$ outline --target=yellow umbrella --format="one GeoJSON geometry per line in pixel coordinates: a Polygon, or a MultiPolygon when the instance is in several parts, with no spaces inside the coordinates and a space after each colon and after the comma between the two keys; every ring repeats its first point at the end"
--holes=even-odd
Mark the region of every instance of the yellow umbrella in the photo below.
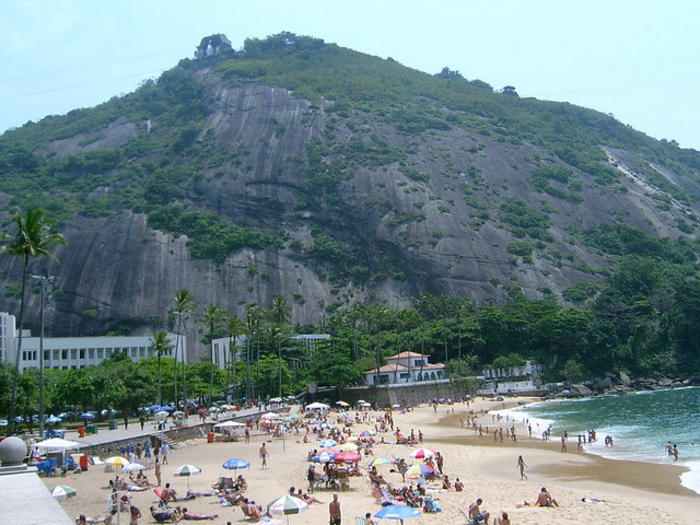
{"type": "Polygon", "coordinates": [[[359,448],[358,447],[355,443],[350,442],[339,445],[337,448],[342,451],[355,451],[359,448]]]}
{"type": "Polygon", "coordinates": [[[129,464],[129,460],[121,456],[114,456],[105,460],[105,463],[112,464],[110,465],[116,466],[123,467],[129,464]]]}

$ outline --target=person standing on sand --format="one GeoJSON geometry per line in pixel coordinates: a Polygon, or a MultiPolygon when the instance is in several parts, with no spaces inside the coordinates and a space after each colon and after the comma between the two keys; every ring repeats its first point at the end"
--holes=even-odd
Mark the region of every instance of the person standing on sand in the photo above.
{"type": "Polygon", "coordinates": [[[526,474],[525,473],[525,469],[527,465],[525,463],[522,455],[519,455],[517,462],[517,465],[519,469],[520,473],[520,479],[522,480],[526,480],[528,479],[526,474]]]}
{"type": "Polygon", "coordinates": [[[162,463],[164,464],[168,464],[168,459],[169,445],[165,442],[163,441],[161,446],[160,451],[162,455],[162,463]]]}
{"type": "Polygon", "coordinates": [[[329,514],[330,518],[329,521],[329,525],[341,525],[341,514],[340,505],[337,494],[333,494],[333,499],[329,505],[329,514]]]}
{"type": "Polygon", "coordinates": [[[266,470],[267,466],[267,462],[268,452],[266,448],[266,445],[263,441],[263,443],[259,450],[259,455],[261,459],[261,468],[266,470]]]}
{"type": "Polygon", "coordinates": [[[567,452],[566,437],[565,435],[562,435],[561,440],[561,451],[562,453],[566,453],[567,452]]]}
{"type": "Polygon", "coordinates": [[[156,458],[155,461],[155,475],[157,482],[157,486],[160,487],[161,485],[161,465],[158,458],[156,458]]]}

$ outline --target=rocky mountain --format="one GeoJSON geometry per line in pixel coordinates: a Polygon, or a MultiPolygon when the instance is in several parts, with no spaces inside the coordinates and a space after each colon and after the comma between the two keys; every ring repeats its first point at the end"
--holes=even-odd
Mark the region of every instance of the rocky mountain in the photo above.
{"type": "MultiPolygon", "coordinates": [[[[166,325],[174,291],[188,288],[201,306],[212,302],[241,317],[247,302],[268,306],[277,294],[289,298],[293,322],[318,324],[325,313],[356,302],[381,301],[393,306],[406,306],[422,292],[472,297],[479,302],[500,302],[517,286],[529,297],[555,297],[561,302],[584,301],[596,291],[590,284],[604,278],[621,254],[672,245],[684,249],[690,263],[695,263],[700,191],[700,154],[669,142],[654,140],[604,114],[568,104],[520,98],[511,86],[499,91],[447,68],[433,76],[406,67],[393,60],[369,56],[312,38],[283,33],[263,40],[249,39],[241,51],[203,41],[197,54],[134,92],[97,106],[29,123],[0,137],[0,205],[7,230],[17,207],[40,206],[56,219],[69,244],[56,250],[62,264],[35,263],[35,270],[56,274],[56,305],[48,311],[49,333],[59,335],[148,332],[166,325]]],[[[16,311],[21,261],[4,258],[0,310],[16,311]]],[[[37,327],[38,294],[29,296],[28,325],[37,327]]]]}

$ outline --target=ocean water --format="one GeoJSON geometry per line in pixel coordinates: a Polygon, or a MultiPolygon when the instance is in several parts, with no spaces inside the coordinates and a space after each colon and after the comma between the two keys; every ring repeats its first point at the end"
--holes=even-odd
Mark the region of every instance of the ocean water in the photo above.
{"type": "Polygon", "coordinates": [[[700,387],[638,392],[628,395],[541,402],[497,412],[518,421],[528,419],[532,427],[533,437],[540,437],[543,431],[551,424],[553,440],[557,441],[563,432],[567,430],[569,437],[569,448],[576,447],[577,435],[592,429],[597,432],[597,441],[586,446],[586,451],[613,459],[645,461],[659,463],[673,463],[673,457],[666,454],[665,447],[668,441],[677,445],[679,452],[679,464],[689,468],[681,477],[682,484],[700,494],[700,387]],[[605,435],[613,436],[614,447],[604,447],[605,435]]]}

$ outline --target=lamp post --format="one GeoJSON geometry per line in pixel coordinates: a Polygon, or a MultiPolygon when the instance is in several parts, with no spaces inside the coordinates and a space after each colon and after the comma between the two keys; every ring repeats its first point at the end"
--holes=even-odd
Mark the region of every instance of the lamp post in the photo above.
{"type": "Polygon", "coordinates": [[[53,281],[54,276],[31,275],[31,278],[36,279],[40,281],[41,289],[40,300],[41,304],[40,315],[40,333],[39,356],[39,430],[40,438],[43,439],[44,433],[44,379],[43,375],[44,367],[44,351],[43,347],[45,320],[45,299],[48,283],[53,281]]]}

